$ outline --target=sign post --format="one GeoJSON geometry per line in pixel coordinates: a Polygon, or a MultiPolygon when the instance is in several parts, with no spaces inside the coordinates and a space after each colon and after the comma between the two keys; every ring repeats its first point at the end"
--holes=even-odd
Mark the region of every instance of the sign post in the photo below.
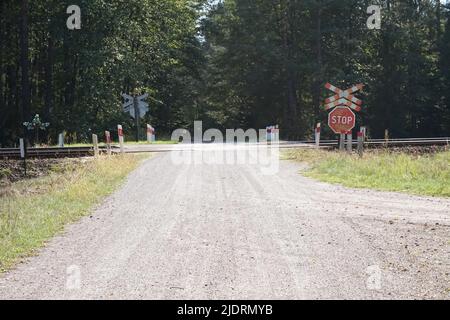
{"type": "Polygon", "coordinates": [[[350,153],[352,152],[353,136],[351,131],[350,130],[347,134],[347,152],[350,153]]]}
{"type": "Polygon", "coordinates": [[[339,144],[339,149],[340,151],[344,151],[345,147],[345,134],[341,133],[340,135],[339,144]]]}

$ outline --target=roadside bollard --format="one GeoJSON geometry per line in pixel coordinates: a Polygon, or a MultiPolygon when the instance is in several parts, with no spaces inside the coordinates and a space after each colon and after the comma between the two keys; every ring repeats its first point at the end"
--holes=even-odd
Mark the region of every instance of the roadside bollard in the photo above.
{"type": "Polygon", "coordinates": [[[272,140],[272,129],[271,127],[267,127],[266,130],[266,140],[268,144],[271,144],[272,140]]]}
{"type": "Polygon", "coordinates": [[[321,123],[318,123],[315,130],[315,144],[318,149],[320,146],[321,129],[321,123]]]}
{"type": "Polygon", "coordinates": [[[118,125],[118,132],[120,148],[120,153],[123,154],[124,154],[124,137],[122,125],[118,125]]]}
{"type": "Polygon", "coordinates": [[[153,142],[152,133],[152,126],[148,124],[147,125],[147,141],[148,143],[152,143],[153,142]]]}
{"type": "Polygon", "coordinates": [[[63,148],[64,146],[64,133],[60,133],[58,137],[58,147],[63,148]]]}

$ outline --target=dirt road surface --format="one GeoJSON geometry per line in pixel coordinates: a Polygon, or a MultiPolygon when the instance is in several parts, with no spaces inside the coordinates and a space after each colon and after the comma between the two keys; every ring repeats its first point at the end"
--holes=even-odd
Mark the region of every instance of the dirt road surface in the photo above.
{"type": "Polygon", "coordinates": [[[103,202],[91,215],[68,227],[35,256],[21,263],[14,270],[0,276],[0,299],[308,299],[402,299],[450,299],[450,200],[364,190],[355,190],[318,182],[301,176],[301,164],[285,161],[274,164],[270,173],[260,170],[268,164],[242,163],[238,164],[220,163],[227,154],[235,152],[230,149],[215,152],[208,149],[184,150],[184,157],[196,161],[182,161],[172,153],[162,153],[147,161],[130,176],[122,188],[103,202]]]}

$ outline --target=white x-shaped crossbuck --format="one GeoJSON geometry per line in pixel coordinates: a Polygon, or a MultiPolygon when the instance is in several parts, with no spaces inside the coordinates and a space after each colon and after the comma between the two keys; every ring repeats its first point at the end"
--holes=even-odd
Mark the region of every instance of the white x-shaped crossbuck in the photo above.
{"type": "Polygon", "coordinates": [[[353,93],[363,89],[364,85],[360,84],[354,86],[346,90],[343,90],[329,83],[327,83],[324,87],[330,90],[336,94],[325,100],[325,109],[328,110],[340,106],[346,106],[356,111],[361,111],[362,101],[354,96],[353,93]]]}

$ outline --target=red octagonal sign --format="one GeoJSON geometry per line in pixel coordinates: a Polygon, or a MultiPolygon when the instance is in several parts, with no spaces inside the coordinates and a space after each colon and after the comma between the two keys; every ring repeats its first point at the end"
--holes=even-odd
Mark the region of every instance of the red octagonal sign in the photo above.
{"type": "Polygon", "coordinates": [[[329,118],[328,122],[329,126],[336,134],[340,134],[349,132],[355,127],[356,123],[356,116],[350,108],[346,107],[338,107],[329,113],[329,118]]]}

